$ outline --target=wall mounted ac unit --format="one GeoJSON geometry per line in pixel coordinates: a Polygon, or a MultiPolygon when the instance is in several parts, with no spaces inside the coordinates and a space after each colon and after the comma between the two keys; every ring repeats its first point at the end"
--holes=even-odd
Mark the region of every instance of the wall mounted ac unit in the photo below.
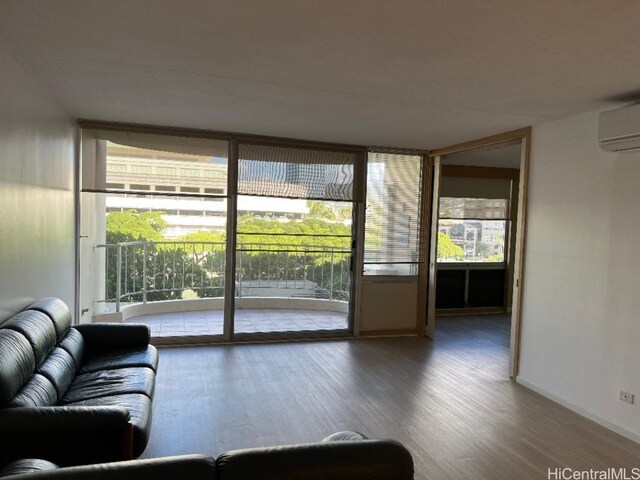
{"type": "Polygon", "coordinates": [[[640,104],[637,105],[600,113],[599,119],[598,136],[598,140],[600,148],[606,151],[623,153],[628,152],[640,151],[640,104]]]}

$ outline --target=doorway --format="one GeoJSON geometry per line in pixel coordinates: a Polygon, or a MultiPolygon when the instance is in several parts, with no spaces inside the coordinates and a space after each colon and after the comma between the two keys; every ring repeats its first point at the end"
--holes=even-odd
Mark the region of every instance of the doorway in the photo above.
{"type": "Polygon", "coordinates": [[[453,330],[459,339],[461,328],[471,337],[493,338],[493,345],[502,350],[510,377],[517,375],[520,317],[521,285],[524,245],[524,223],[526,211],[526,186],[528,161],[529,129],[436,151],[434,157],[434,182],[431,233],[431,258],[429,272],[428,316],[427,331],[430,336],[448,335],[453,330]]]}

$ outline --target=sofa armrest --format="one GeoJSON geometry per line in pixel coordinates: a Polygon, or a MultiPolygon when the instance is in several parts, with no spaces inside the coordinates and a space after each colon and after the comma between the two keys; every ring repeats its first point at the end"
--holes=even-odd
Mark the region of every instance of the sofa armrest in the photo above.
{"type": "Polygon", "coordinates": [[[244,480],[258,477],[262,480],[291,480],[303,478],[307,480],[335,480],[339,479],[362,480],[412,480],[414,474],[412,456],[404,446],[393,440],[330,441],[319,443],[230,451],[221,455],[217,460],[218,478],[222,480],[244,480]]]}
{"type": "Polygon", "coordinates": [[[120,407],[100,406],[53,406],[47,407],[8,408],[0,410],[0,431],[6,440],[0,450],[0,464],[4,465],[21,458],[41,458],[63,466],[122,460],[131,458],[132,438],[133,433],[128,410],[120,407]]]}
{"type": "Polygon", "coordinates": [[[15,480],[36,480],[40,479],[55,480],[74,480],[78,479],[95,480],[136,480],[150,478],[157,480],[187,479],[192,480],[216,480],[215,462],[212,458],[204,455],[181,455],[179,456],[99,464],[62,468],[54,470],[49,470],[17,476],[15,480]]]}
{"type": "Polygon", "coordinates": [[[112,349],[147,346],[150,342],[150,331],[148,326],[140,324],[124,324],[102,323],[96,323],[94,324],[82,324],[74,327],[81,333],[88,349],[112,349]]]}

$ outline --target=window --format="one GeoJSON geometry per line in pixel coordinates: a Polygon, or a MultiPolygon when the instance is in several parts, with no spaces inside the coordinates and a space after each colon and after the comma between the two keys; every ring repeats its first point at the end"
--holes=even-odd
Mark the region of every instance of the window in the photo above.
{"type": "Polygon", "coordinates": [[[420,206],[422,190],[422,156],[416,155],[374,153],[368,155],[365,231],[364,275],[393,275],[416,276],[418,272],[418,265],[421,261],[420,234],[420,206]]]}
{"type": "Polygon", "coordinates": [[[444,197],[440,199],[438,227],[438,243],[437,262],[490,262],[503,263],[505,259],[505,241],[507,237],[507,225],[509,209],[509,202],[505,199],[452,198],[444,197]]]}
{"type": "Polygon", "coordinates": [[[180,187],[180,192],[187,193],[200,193],[200,188],[198,187],[189,187],[184,186],[180,187]]]}
{"type": "Polygon", "coordinates": [[[167,192],[175,192],[177,187],[173,186],[157,185],[155,188],[156,191],[167,192]]]}
{"type": "Polygon", "coordinates": [[[224,193],[224,189],[222,188],[204,188],[204,193],[207,194],[223,195],[224,193]]]}

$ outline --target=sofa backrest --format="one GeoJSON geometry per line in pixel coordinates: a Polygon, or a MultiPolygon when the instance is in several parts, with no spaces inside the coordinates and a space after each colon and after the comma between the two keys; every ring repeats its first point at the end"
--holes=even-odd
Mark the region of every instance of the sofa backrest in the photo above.
{"type": "Polygon", "coordinates": [[[67,305],[60,299],[52,297],[48,297],[40,300],[28,307],[28,310],[34,310],[39,311],[47,315],[51,320],[53,322],[57,337],[57,342],[59,342],[65,337],[71,326],[72,320],[71,313],[67,305]]]}
{"type": "Polygon", "coordinates": [[[24,311],[19,313],[4,323],[0,330],[0,407],[48,406],[57,404],[71,384],[83,354],[83,340],[79,332],[71,328],[71,313],[63,301],[53,298],[46,298],[37,302],[24,311]]]}

